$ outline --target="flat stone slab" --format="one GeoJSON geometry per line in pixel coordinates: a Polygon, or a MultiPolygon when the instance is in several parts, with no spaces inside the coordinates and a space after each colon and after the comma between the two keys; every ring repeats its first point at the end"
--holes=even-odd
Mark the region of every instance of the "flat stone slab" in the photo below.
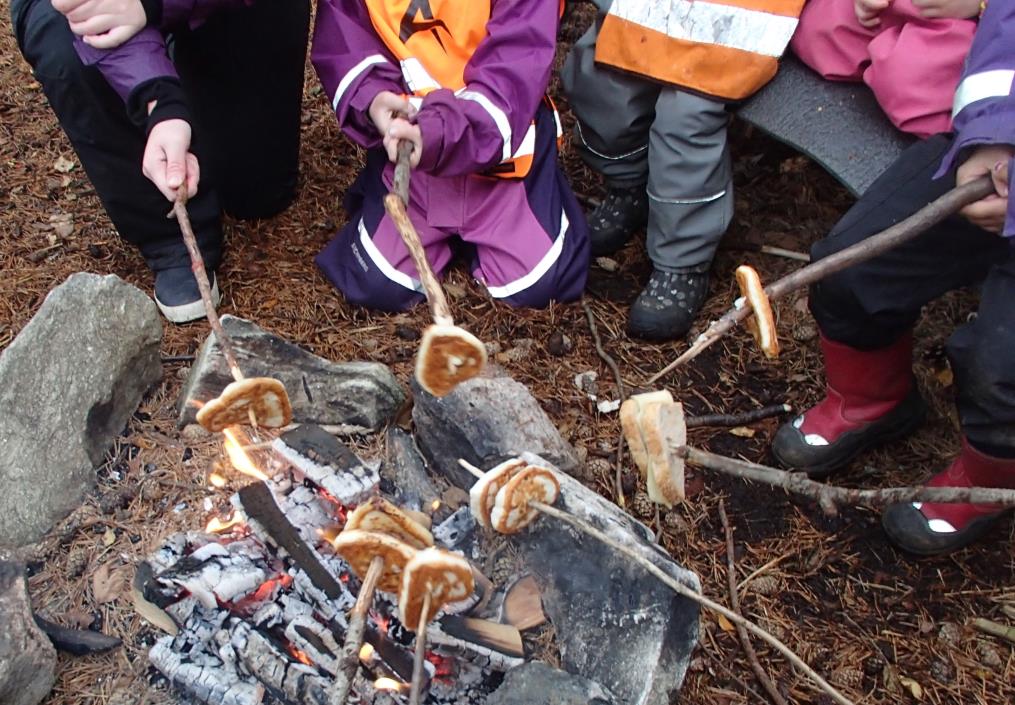
{"type": "Polygon", "coordinates": [[[532,661],[513,669],[506,674],[503,684],[486,700],[486,705],[616,705],[612,695],[599,684],[582,677],[556,669],[542,662],[532,661]]]}
{"type": "Polygon", "coordinates": [[[38,540],[60,519],[77,507],[95,482],[94,469],[136,409],[145,391],[161,377],[160,346],[163,327],[154,302],[144,293],[115,276],[81,273],[73,275],[49,293],[38,312],[0,356],[0,494],[0,545],[21,546],[38,540]]]}
{"type": "Polygon", "coordinates": [[[581,474],[581,464],[575,451],[562,437],[552,422],[526,387],[508,376],[502,368],[490,364],[482,375],[465,382],[444,397],[436,397],[426,392],[413,380],[414,405],[413,410],[417,442],[432,471],[438,468],[455,484],[466,489],[471,486],[472,476],[458,465],[459,457],[481,467],[491,466],[494,461],[525,451],[536,453],[546,458],[567,474],[581,474]]]}
{"type": "Polygon", "coordinates": [[[56,653],[50,641],[36,625],[33,617],[24,574],[24,566],[18,563],[0,559],[0,647],[0,703],[7,705],[38,705],[51,690],[55,681],[56,653]]]}
{"type": "MultiPolygon", "coordinates": [[[[266,331],[249,321],[226,314],[221,318],[223,327],[233,344],[239,367],[247,377],[267,376],[279,379],[285,386],[292,405],[294,422],[343,427],[351,433],[377,430],[387,424],[405,401],[405,391],[388,367],[380,363],[366,362],[334,362],[315,355],[280,337],[266,331]]],[[[180,427],[196,422],[197,403],[217,397],[233,379],[213,332],[206,340],[198,354],[178,401],[180,427]]]]}

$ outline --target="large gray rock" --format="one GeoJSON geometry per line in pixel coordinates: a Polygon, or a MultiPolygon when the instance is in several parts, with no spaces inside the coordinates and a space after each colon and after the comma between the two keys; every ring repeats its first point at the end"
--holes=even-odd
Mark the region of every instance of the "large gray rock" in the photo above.
{"type": "Polygon", "coordinates": [[[0,703],[7,705],[36,705],[50,692],[55,680],[56,652],[49,640],[37,627],[33,618],[25,579],[23,566],[18,563],[0,560],[0,657],[0,703]]]}
{"type": "Polygon", "coordinates": [[[581,464],[575,451],[561,436],[552,422],[526,387],[508,376],[504,370],[495,365],[489,365],[482,375],[463,383],[445,397],[436,397],[427,393],[413,380],[414,407],[413,414],[418,444],[433,471],[437,468],[459,487],[469,488],[474,478],[457,463],[460,457],[477,466],[488,467],[495,461],[525,451],[536,453],[549,460],[567,474],[581,474],[581,464]]]}
{"type": "MultiPolygon", "coordinates": [[[[285,385],[292,405],[295,422],[342,426],[351,432],[376,430],[388,423],[405,401],[405,392],[388,367],[380,363],[358,362],[336,363],[314,355],[244,319],[228,315],[221,317],[223,328],[233,344],[239,367],[247,377],[264,376],[276,377],[285,385]]],[[[179,399],[180,427],[195,422],[197,406],[192,401],[202,402],[218,396],[224,387],[233,380],[213,332],[201,348],[179,399]]]]}
{"type": "MultiPolygon", "coordinates": [[[[527,530],[511,538],[526,569],[531,572],[540,588],[543,608],[555,630],[563,667],[570,673],[579,674],[608,688],[620,705],[668,705],[680,689],[698,639],[699,613],[698,603],[678,595],[627,556],[553,518],[540,516],[527,530]]],[[[621,509],[572,478],[558,473],[561,489],[558,507],[596,527],[684,584],[700,592],[699,577],[676,564],[654,541],[650,530],[621,509]]],[[[539,457],[530,457],[530,462],[545,464],[539,457]]]]}
{"type": "Polygon", "coordinates": [[[86,492],[94,486],[94,469],[136,408],[143,394],[161,375],[159,348],[163,328],[154,302],[142,292],[117,277],[80,273],[72,276],[48,295],[41,308],[0,357],[0,506],[0,545],[22,545],[39,540],[54,523],[78,506],[86,492]]]}
{"type": "Polygon", "coordinates": [[[582,677],[561,671],[541,662],[532,661],[515,668],[507,673],[502,684],[486,701],[486,705],[615,705],[612,696],[599,684],[582,677]]]}

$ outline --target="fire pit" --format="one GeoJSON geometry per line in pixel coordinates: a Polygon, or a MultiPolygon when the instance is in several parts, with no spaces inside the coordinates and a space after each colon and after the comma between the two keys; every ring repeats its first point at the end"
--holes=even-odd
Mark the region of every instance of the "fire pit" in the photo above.
{"type": "MultiPolygon", "coordinates": [[[[231,496],[231,511],[212,518],[205,530],[171,536],[140,566],[135,581],[135,600],[142,614],[168,632],[150,650],[150,661],[181,693],[207,705],[256,705],[273,701],[287,705],[341,705],[328,696],[342,666],[340,654],[361,581],[330,545],[351,510],[373,496],[382,495],[429,525],[438,546],[469,558],[477,577],[475,594],[448,607],[429,626],[426,643],[423,703],[464,705],[496,702],[506,673],[526,663],[541,660],[562,665],[557,676],[587,678],[596,703],[664,705],[680,687],[697,634],[697,606],[664,588],[641,568],[549,520],[508,539],[478,527],[461,492],[450,490],[458,472],[432,463],[429,474],[420,457],[405,459],[414,446],[401,431],[389,436],[401,460],[393,460],[391,442],[385,464],[364,461],[322,428],[305,424],[268,443],[255,443],[231,431],[224,446],[234,467],[258,479],[231,496]],[[541,619],[526,618],[523,628],[546,621],[536,638],[506,623],[505,594],[522,574],[531,574],[542,599],[541,619]]],[[[379,592],[371,607],[348,703],[405,703],[412,674],[415,634],[399,622],[396,596],[379,592]]],[[[676,566],[654,543],[648,529],[568,476],[555,470],[562,488],[561,506],[619,538],[677,579],[697,589],[697,578],[676,566]]],[[[504,686],[516,691],[520,676],[543,671],[528,669],[504,686]]],[[[475,458],[486,467],[499,458],[475,458]]]]}

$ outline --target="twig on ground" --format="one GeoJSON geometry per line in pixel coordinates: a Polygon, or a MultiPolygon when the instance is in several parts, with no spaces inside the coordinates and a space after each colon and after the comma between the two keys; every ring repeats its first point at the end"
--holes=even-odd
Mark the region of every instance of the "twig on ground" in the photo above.
{"type": "Polygon", "coordinates": [[[176,355],[174,356],[165,356],[161,357],[162,364],[183,363],[187,363],[192,362],[196,359],[196,355],[176,355]]]}
{"type": "Polygon", "coordinates": [[[687,417],[685,423],[687,428],[698,427],[732,427],[750,424],[758,421],[792,412],[792,407],[788,404],[784,403],[776,405],[767,406],[746,412],[735,414],[715,414],[687,417]]]}
{"type": "MultiPolygon", "coordinates": [[[[789,292],[813,283],[855,264],[871,259],[917,236],[962,208],[995,192],[989,176],[981,178],[953,189],[907,218],[878,234],[801,268],[766,287],[764,291],[770,300],[774,300],[789,292]]],[[[647,380],[645,384],[650,385],[673,370],[691,360],[720,339],[742,321],[754,313],[750,305],[744,305],[738,308],[734,307],[711,325],[683,354],[647,380]]]]}
{"type": "Polygon", "coordinates": [[[992,621],[981,618],[977,618],[972,621],[972,626],[979,631],[986,634],[1000,638],[1015,644],[1015,627],[1003,625],[992,621]]]}
{"type": "Polygon", "coordinates": [[[808,254],[773,246],[764,245],[760,247],[760,253],[768,254],[798,261],[806,262],[810,262],[811,258],[808,254]]]}
{"type": "MultiPolygon", "coordinates": [[[[742,625],[736,625],[736,630],[744,651],[759,682],[771,699],[777,705],[789,705],[759,662],[757,654],[752,645],[747,631],[742,625]]],[[[724,529],[726,545],[727,563],[727,575],[731,607],[734,612],[741,615],[736,579],[733,534],[725,509],[724,503],[721,499],[718,506],[719,515],[724,529]]]]}
{"type": "MultiPolygon", "coordinates": [[[[626,399],[626,389],[619,368],[614,358],[605,351],[598,330],[594,315],[587,301],[583,299],[582,305],[597,354],[609,368],[615,379],[618,391],[618,398],[622,404],[626,399]]],[[[626,504],[623,488],[623,462],[625,438],[622,430],[618,437],[615,465],[615,486],[616,502],[621,508],[625,508],[626,504]]]]}
{"type": "Polygon", "coordinates": [[[793,665],[810,678],[820,689],[842,705],[854,705],[851,701],[844,696],[810,667],[788,647],[771,634],[734,612],[702,595],[671,577],[648,559],[582,520],[556,508],[540,502],[531,502],[530,505],[545,514],[564,522],[589,535],[623,554],[641,566],[674,591],[725,617],[734,624],[738,624],[768,643],[785,656],[793,665]]]}
{"type": "Polygon", "coordinates": [[[760,482],[815,500],[827,515],[836,516],[839,506],[862,506],[870,508],[879,508],[891,504],[910,502],[960,503],[992,503],[1015,507],[1015,490],[1007,489],[977,487],[965,488],[941,487],[899,487],[875,489],[861,489],[833,486],[810,480],[803,472],[791,472],[746,461],[731,458],[685,446],[675,451],[691,463],[742,479],[760,482]]]}

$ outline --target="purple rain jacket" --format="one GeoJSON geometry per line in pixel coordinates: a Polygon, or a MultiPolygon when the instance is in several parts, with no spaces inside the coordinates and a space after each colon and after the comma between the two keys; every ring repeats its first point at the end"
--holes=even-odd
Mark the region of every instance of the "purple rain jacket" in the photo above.
{"type": "Polygon", "coordinates": [[[176,70],[167,53],[163,31],[186,25],[193,27],[202,23],[214,12],[222,8],[250,5],[254,0],[142,0],[148,23],[140,32],[120,46],[112,49],[96,49],[85,44],[80,37],[75,37],[75,48],[83,63],[98,68],[111,86],[124,101],[132,120],[139,125],[146,125],[148,130],[157,123],[170,118],[190,119],[176,70]],[[157,102],[156,110],[149,116],[147,106],[152,100],[157,102]]]}
{"type": "MultiPolygon", "coordinates": [[[[961,161],[961,153],[974,145],[1003,144],[1015,146],[1015,0],[990,0],[977,29],[961,82],[956,91],[953,112],[953,122],[956,135],[955,141],[943,162],[939,175],[947,171],[961,161]]],[[[1006,237],[1015,237],[1015,198],[1009,196],[1006,223],[1002,234],[1006,237]]],[[[1009,164],[1009,188],[1015,181],[1015,158],[1009,164]]]]}
{"type": "MultiPolygon", "coordinates": [[[[491,16],[486,26],[487,36],[480,42],[463,72],[467,91],[481,96],[480,100],[460,98],[445,88],[426,94],[416,119],[422,133],[423,149],[418,169],[436,176],[456,176],[477,173],[496,164],[517,150],[546,92],[554,57],[560,5],[558,0],[491,0],[491,16]]],[[[398,94],[409,93],[398,62],[374,30],[363,0],[320,0],[310,56],[345,134],[365,148],[379,147],[381,139],[368,114],[370,103],[379,92],[386,90],[398,94]]]]}

